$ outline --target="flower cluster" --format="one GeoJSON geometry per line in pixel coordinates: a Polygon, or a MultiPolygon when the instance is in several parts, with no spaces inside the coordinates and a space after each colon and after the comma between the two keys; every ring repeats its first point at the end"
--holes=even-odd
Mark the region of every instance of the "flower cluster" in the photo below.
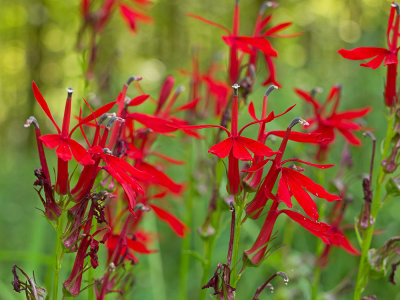
{"type": "MultiPolygon", "coordinates": [[[[83,273],[104,263],[106,271],[89,283],[99,300],[105,299],[107,294],[115,292],[123,293],[130,281],[125,271],[128,264],[135,265],[140,261],[141,255],[154,253],[151,244],[158,234],[144,230],[143,221],[151,212],[179,237],[185,237],[190,229],[172,213],[167,198],[181,196],[186,185],[176,181],[168,175],[168,164],[185,165],[184,161],[166,155],[158,147],[161,135],[172,141],[178,135],[196,139],[204,138],[197,130],[216,128],[215,141],[208,151],[222,161],[226,159],[226,195],[220,185],[224,180],[211,178],[211,198],[203,232],[209,255],[203,261],[205,277],[211,264],[212,247],[217,236],[210,224],[220,222],[222,208],[215,202],[224,199],[231,212],[231,231],[226,263],[219,263],[211,280],[203,283],[203,288],[213,288],[220,299],[233,299],[238,280],[247,266],[258,266],[265,260],[269,252],[277,219],[282,213],[327,244],[315,263],[326,267],[332,246],[340,247],[352,255],[361,254],[344,234],[342,224],[347,202],[341,199],[346,196],[347,185],[338,186],[339,196],[326,190],[324,182],[313,180],[312,167],[322,171],[335,165],[320,163],[329,159],[328,155],[339,132],[350,145],[361,146],[355,132],[365,129],[354,120],[365,116],[371,111],[369,107],[355,110],[339,111],[341,88],[338,84],[332,87],[324,103],[316,101],[316,89],[309,92],[295,88],[296,95],[312,106],[312,114],[307,120],[297,117],[281,130],[269,130],[269,123],[285,118],[294,111],[294,104],[278,114],[268,108],[268,99],[273,91],[282,86],[277,77],[274,60],[279,54],[271,43],[271,38],[294,37],[300,34],[281,35],[281,31],[289,27],[291,22],[270,26],[272,15],[265,15],[267,8],[278,6],[273,2],[265,2],[259,10],[252,35],[241,35],[239,25],[239,1],[235,1],[231,30],[194,14],[187,15],[224,31],[222,40],[229,48],[229,64],[227,70],[215,58],[204,71],[200,66],[198,51],[194,51],[191,71],[180,71],[184,75],[190,77],[190,90],[187,102],[179,106],[177,102],[184,89],[182,85],[176,88],[174,76],[167,76],[161,86],[158,97],[152,97],[144,92],[140,83],[141,77],[131,76],[114,100],[94,110],[86,100],[76,117],[72,118],[72,88],[68,88],[62,124],[56,122],[47,103],[35,82],[31,83],[34,97],[53,126],[53,132],[43,135],[36,117],[30,117],[24,126],[34,125],[40,165],[35,171],[36,180],[34,185],[44,207],[43,213],[56,230],[58,242],[55,281],[53,296],[57,300],[59,272],[63,255],[70,252],[76,256],[68,277],[63,283],[64,296],[79,296],[83,289],[83,273]],[[243,254],[243,265],[239,272],[239,243],[240,227],[252,219],[265,219],[252,245],[243,254]],[[260,54],[269,73],[261,84],[269,85],[260,104],[248,100],[255,83],[260,54]],[[295,142],[318,147],[316,158],[318,164],[298,156],[288,158],[288,145],[295,142]],[[320,221],[321,205],[325,201],[334,203],[328,224],[320,221]],[[45,148],[54,149],[57,160],[56,175],[52,176],[46,156],[45,148]],[[211,109],[219,123],[196,126],[197,117],[209,117],[211,109]],[[239,112],[241,108],[247,109],[250,122],[240,128],[239,112]],[[100,247],[105,247],[107,258],[105,263],[98,256],[100,247]],[[154,108],[151,114],[140,110],[145,102],[154,108]],[[128,91],[131,84],[136,87],[136,97],[130,97],[128,91]],[[295,131],[294,127],[300,123],[310,132],[295,131]],[[220,73],[224,74],[227,80],[221,80],[220,73]],[[255,109],[262,106],[260,113],[255,109]],[[71,119],[76,121],[71,127],[71,119]]],[[[103,30],[117,7],[132,32],[136,32],[138,22],[150,22],[151,18],[132,7],[148,8],[149,0],[134,0],[130,3],[119,0],[104,0],[97,10],[93,0],[81,0],[83,23],[78,36],[78,47],[82,43],[84,32],[90,33],[90,56],[87,67],[86,79],[93,78],[97,47],[96,38],[103,30]]],[[[384,61],[388,68],[384,103],[391,108],[398,104],[397,86],[398,42],[400,16],[398,5],[393,3],[387,28],[388,49],[367,47],[338,51],[343,57],[354,60],[373,59],[362,66],[375,69],[384,61]]],[[[372,161],[369,181],[364,181],[365,189],[367,230],[370,226],[372,161]]],[[[384,165],[386,173],[398,167],[395,161],[400,144],[397,134],[393,152],[384,165]]],[[[14,268],[16,290],[26,290],[32,293],[37,289],[33,281],[24,285],[19,280],[14,268]]],[[[275,276],[281,276],[287,284],[288,278],[284,272],[275,272],[256,292],[254,300],[275,276]]],[[[218,169],[216,159],[205,165],[213,171],[218,169]]]]}
{"type": "Polygon", "coordinates": [[[399,52],[398,44],[400,17],[400,12],[399,5],[393,1],[391,8],[386,34],[387,38],[388,49],[377,47],[361,47],[350,50],[341,49],[337,52],[344,58],[352,60],[357,60],[372,59],[369,62],[360,64],[362,66],[374,69],[377,69],[384,61],[384,65],[387,66],[387,75],[384,95],[385,97],[385,106],[392,107],[398,104],[397,78],[398,56],[398,50],[399,52]]]}
{"type": "Polygon", "coordinates": [[[79,50],[84,49],[83,40],[85,32],[88,32],[89,36],[89,44],[88,48],[89,56],[86,74],[87,79],[92,79],[94,75],[94,68],[98,50],[97,41],[98,36],[100,35],[110,20],[116,9],[118,9],[122,18],[126,23],[129,29],[133,33],[137,33],[137,22],[152,23],[152,18],[131,5],[134,4],[142,10],[148,8],[152,2],[148,0],[133,0],[130,2],[119,0],[103,0],[101,5],[97,9],[97,1],[93,0],[81,0],[80,8],[83,21],[79,31],[77,45],[79,50]]]}
{"type": "MultiPolygon", "coordinates": [[[[146,246],[152,238],[140,228],[141,221],[147,212],[152,212],[161,220],[167,223],[178,236],[183,237],[188,229],[180,220],[162,206],[161,202],[169,194],[180,195],[183,190],[183,185],[175,182],[165,172],[165,165],[162,161],[180,165],[185,163],[155,151],[154,144],[159,134],[170,136],[188,122],[172,115],[175,112],[183,111],[192,107],[193,102],[173,109],[174,104],[181,90],[180,86],[173,94],[174,78],[170,76],[164,81],[153,115],[132,111],[151,96],[143,94],[133,98],[127,97],[128,87],[134,80],[141,91],[138,81],[141,77],[131,77],[124,86],[117,99],[95,110],[84,100],[90,114],[83,118],[81,108],[77,124],[70,130],[72,96],[73,90],[69,87],[61,130],[55,121],[48,106],[36,84],[32,84],[34,96],[44,112],[53,124],[57,134],[42,135],[37,121],[33,116],[28,119],[26,126],[34,124],[41,167],[34,172],[38,179],[34,184],[39,187],[38,192],[44,205],[44,214],[57,226],[61,226],[65,211],[68,215],[68,224],[62,228],[63,252],[76,252],[75,262],[69,278],[64,282],[65,291],[72,295],[78,295],[81,290],[82,275],[88,268],[85,263],[86,258],[90,258],[91,267],[96,268],[99,264],[97,254],[99,243],[105,244],[108,250],[108,262],[111,266],[95,287],[100,300],[117,285],[112,271],[127,260],[138,262],[135,253],[148,254],[154,252],[146,246]],[[49,172],[44,146],[55,150],[58,161],[57,174],[54,185],[49,172]],[[72,160],[83,166],[79,174],[70,174],[72,160]],[[73,136],[78,128],[88,147],[83,147],[73,136]],[[148,160],[152,156],[158,159],[156,165],[148,160]],[[90,130],[93,138],[89,141],[88,134],[90,130]],[[117,112],[109,113],[115,107],[117,112]]],[[[198,137],[197,133],[187,130],[182,130],[186,135],[198,137]]]]}

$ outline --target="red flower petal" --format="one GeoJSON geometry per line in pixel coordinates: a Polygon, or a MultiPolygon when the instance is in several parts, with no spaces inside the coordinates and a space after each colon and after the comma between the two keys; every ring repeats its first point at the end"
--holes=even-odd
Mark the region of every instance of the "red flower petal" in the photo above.
{"type": "Polygon", "coordinates": [[[47,115],[54,125],[59,133],[61,132],[58,126],[55,122],[47,104],[36,84],[33,80],[32,85],[34,96],[37,101],[45,113],[47,115]]]}
{"type": "Polygon", "coordinates": [[[229,34],[230,34],[230,32],[227,28],[223,26],[208,20],[196,15],[192,14],[185,14],[189,17],[194,18],[201,21],[213,26],[214,26],[218,28],[223,30],[229,34]]]}
{"type": "Polygon", "coordinates": [[[267,249],[268,244],[271,240],[272,231],[279,213],[276,209],[271,209],[268,214],[257,238],[251,249],[245,251],[245,255],[249,255],[257,251],[257,252],[251,259],[254,264],[258,264],[262,259],[267,249]]]}
{"type": "Polygon", "coordinates": [[[281,113],[277,115],[273,117],[276,118],[277,118],[284,115],[293,109],[296,105],[297,104],[295,104],[291,106],[282,113],[281,113]]]}
{"type": "Polygon", "coordinates": [[[317,206],[313,200],[297,181],[297,177],[287,175],[287,168],[283,168],[281,174],[281,176],[285,177],[285,179],[289,186],[292,194],[308,216],[317,221],[319,217],[317,209],[317,206]]]}
{"type": "Polygon", "coordinates": [[[186,163],[183,161],[177,160],[167,156],[161,153],[155,152],[152,153],[152,154],[161,158],[173,164],[179,165],[183,165],[186,163]]]}
{"type": "Polygon", "coordinates": [[[237,141],[239,141],[244,144],[247,149],[257,155],[269,157],[276,154],[277,152],[272,151],[270,148],[259,142],[248,138],[243,137],[239,136],[241,137],[237,137],[237,141]]]}
{"type": "Polygon", "coordinates": [[[267,55],[264,54],[264,59],[267,65],[269,71],[269,75],[267,79],[261,84],[264,86],[265,86],[269,84],[273,84],[279,87],[279,89],[282,85],[277,81],[276,74],[276,69],[273,61],[271,56],[267,55]]]}
{"type": "Polygon", "coordinates": [[[255,172],[259,170],[264,167],[264,165],[270,161],[273,161],[273,159],[266,159],[256,164],[253,164],[250,168],[242,170],[242,172],[255,172]]]}
{"type": "Polygon", "coordinates": [[[247,150],[244,144],[243,144],[238,138],[233,140],[233,156],[238,159],[244,161],[252,160],[252,156],[251,155],[247,150]]]}
{"type": "Polygon", "coordinates": [[[277,51],[274,49],[268,40],[262,37],[235,36],[224,36],[222,37],[224,41],[229,47],[236,46],[242,51],[246,53],[250,53],[250,54],[254,53],[253,47],[259,50],[268,56],[277,57],[278,55],[277,51]]]}
{"type": "Polygon", "coordinates": [[[347,59],[354,60],[361,60],[371,58],[380,55],[385,54],[389,52],[387,49],[378,47],[361,47],[349,50],[342,49],[337,52],[343,57],[347,59]]]}
{"type": "Polygon", "coordinates": [[[192,101],[190,101],[190,102],[186,104],[181,106],[174,110],[176,112],[182,111],[195,108],[200,99],[198,96],[197,98],[196,98],[192,101]]]}
{"type": "Polygon", "coordinates": [[[156,132],[161,133],[168,133],[176,131],[178,128],[174,127],[171,123],[163,119],[153,116],[141,113],[132,113],[127,115],[127,117],[132,119],[142,124],[146,127],[151,129],[156,132]]]}
{"type": "Polygon", "coordinates": [[[341,247],[351,254],[358,255],[361,253],[353,247],[343,233],[339,230],[325,223],[321,222],[317,222],[309,219],[300,214],[293,211],[287,210],[282,210],[281,213],[285,213],[287,215],[293,220],[298,223],[304,228],[310,232],[314,235],[322,239],[325,243],[330,244],[341,247]]]}
{"type": "Polygon", "coordinates": [[[61,143],[61,139],[59,134],[52,134],[48,135],[40,136],[40,140],[44,143],[45,146],[51,149],[52,149],[56,147],[61,143]]]}
{"type": "Polygon", "coordinates": [[[332,117],[332,118],[343,119],[351,119],[360,118],[366,115],[371,111],[371,107],[367,107],[362,109],[356,110],[350,110],[338,113],[335,113],[332,117]]]}
{"type": "Polygon", "coordinates": [[[86,117],[82,119],[79,118],[79,124],[76,125],[70,132],[69,136],[71,136],[75,129],[82,125],[86,124],[99,117],[106,113],[114,106],[116,102],[114,101],[115,102],[111,102],[101,107],[86,117]]]}
{"type": "Polygon", "coordinates": [[[310,232],[314,235],[322,239],[325,243],[330,244],[331,244],[331,242],[329,238],[328,231],[330,227],[328,224],[322,222],[318,222],[310,219],[296,212],[289,210],[281,210],[281,212],[286,214],[287,215],[293,220],[298,223],[304,228],[310,232]]]}
{"type": "Polygon", "coordinates": [[[351,131],[340,128],[338,128],[339,131],[348,142],[352,145],[357,146],[361,146],[361,142],[351,131]]]}
{"type": "MultiPolygon", "coordinates": [[[[120,182],[121,185],[126,195],[126,197],[128,204],[128,208],[130,212],[134,215],[135,215],[134,211],[136,204],[136,199],[137,195],[132,185],[126,183],[120,182]]],[[[112,176],[115,178],[113,175],[112,176]]]]}
{"type": "MultiPolygon", "coordinates": [[[[312,143],[316,144],[320,143],[323,138],[322,138],[320,133],[305,133],[301,132],[291,131],[289,136],[289,140],[298,142],[307,143],[312,143]]],[[[274,135],[282,138],[286,135],[286,131],[271,131],[267,133],[269,134],[267,135],[274,135]]]]}
{"type": "Polygon", "coordinates": [[[221,142],[211,147],[208,151],[209,153],[213,153],[214,154],[220,158],[225,158],[230,152],[232,148],[233,144],[232,138],[227,138],[221,142]]]}
{"type": "Polygon", "coordinates": [[[248,109],[248,112],[251,117],[256,121],[258,121],[258,118],[256,117],[255,110],[253,102],[250,102],[248,109]]]}
{"type": "Polygon", "coordinates": [[[341,89],[339,85],[333,85],[331,89],[326,101],[326,103],[328,103],[336,96],[340,96],[340,93],[341,89]]]}
{"type": "Polygon", "coordinates": [[[150,204],[150,206],[153,210],[156,215],[162,220],[166,222],[177,235],[183,238],[188,230],[189,232],[189,228],[173,215],[165,210],[153,204],[150,204]]]}
{"type": "Polygon", "coordinates": [[[284,161],[282,161],[282,165],[288,162],[294,161],[302,163],[316,167],[321,169],[325,169],[330,168],[335,166],[336,165],[326,164],[328,165],[316,164],[310,163],[302,160],[296,159],[288,159],[284,161]]]}
{"type": "Polygon", "coordinates": [[[136,165],[137,168],[144,172],[153,176],[152,178],[148,179],[148,182],[152,182],[153,183],[158,184],[166,188],[172,192],[177,194],[181,193],[183,189],[183,185],[179,184],[178,184],[161,171],[159,170],[155,167],[147,163],[143,162],[142,162],[138,165],[136,165]]]}
{"type": "Polygon", "coordinates": [[[72,152],[72,154],[74,157],[80,164],[85,165],[89,165],[94,163],[94,161],[91,157],[91,156],[84,147],[79,144],[79,143],[72,139],[68,139],[68,144],[72,152]]]}
{"type": "Polygon", "coordinates": [[[278,195],[280,200],[283,201],[290,209],[292,206],[291,197],[286,180],[285,180],[284,176],[281,176],[278,187],[278,195]]]}
{"type": "Polygon", "coordinates": [[[293,22],[286,22],[277,25],[267,30],[263,35],[264,36],[269,36],[275,33],[285,29],[285,28],[289,27],[292,23],[293,22]]]}
{"type": "Polygon", "coordinates": [[[314,106],[315,109],[317,109],[321,106],[320,105],[308,92],[296,88],[295,90],[294,88],[295,93],[299,96],[304,100],[310,103],[314,106]]]}
{"type": "Polygon", "coordinates": [[[290,177],[291,179],[306,189],[311,193],[320,198],[324,198],[328,201],[342,200],[339,196],[332,194],[329,193],[321,186],[312,181],[311,179],[301,173],[288,168],[282,168],[282,170],[286,176],[290,177]]]}
{"type": "Polygon", "coordinates": [[[168,76],[164,81],[160,91],[156,113],[159,112],[167,100],[171,92],[175,82],[175,80],[173,76],[168,76]]]}
{"type": "Polygon", "coordinates": [[[388,57],[385,55],[379,55],[367,63],[364,63],[360,64],[360,66],[367,67],[374,69],[377,69],[381,64],[385,58],[386,57],[388,57]]]}
{"type": "Polygon", "coordinates": [[[147,100],[150,96],[151,95],[141,95],[136,97],[132,99],[131,100],[128,105],[129,106],[136,106],[141,104],[147,100]]]}
{"type": "Polygon", "coordinates": [[[151,22],[151,18],[141,13],[134,10],[128,6],[123,4],[119,5],[121,15],[127,23],[130,28],[133,32],[136,32],[136,22],[138,19],[144,22],[151,22]]]}
{"type": "Polygon", "coordinates": [[[57,157],[65,161],[68,161],[72,159],[72,155],[70,150],[69,145],[67,142],[61,142],[58,146],[56,150],[57,157]]]}
{"type": "Polygon", "coordinates": [[[144,243],[136,240],[128,239],[127,240],[127,244],[128,248],[135,252],[143,254],[148,254],[152,253],[157,252],[156,250],[152,250],[148,249],[144,243]]]}

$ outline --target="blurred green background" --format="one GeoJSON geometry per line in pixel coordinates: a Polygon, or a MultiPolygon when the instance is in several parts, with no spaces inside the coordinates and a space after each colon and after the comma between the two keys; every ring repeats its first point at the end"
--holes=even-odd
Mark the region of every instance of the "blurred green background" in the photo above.
{"type": "MultiPolygon", "coordinates": [[[[83,67],[87,53],[76,51],[77,33],[81,24],[79,1],[41,0],[2,0],[0,14],[0,154],[2,165],[0,169],[0,299],[21,299],[12,290],[11,266],[16,263],[30,275],[34,271],[39,284],[51,283],[55,233],[40,213],[41,204],[32,186],[34,180],[33,171],[39,164],[32,129],[24,129],[23,124],[30,115],[36,115],[44,133],[52,132],[52,126],[34,100],[31,88],[32,79],[38,84],[57,122],[61,120],[67,86],[74,86],[75,114],[82,96],[94,102],[114,100],[124,83],[131,74],[144,76],[142,83],[145,91],[156,97],[162,80],[169,74],[175,75],[178,83],[188,86],[189,78],[179,75],[178,69],[191,69],[192,47],[199,47],[200,60],[204,70],[215,53],[221,53],[223,65],[227,65],[228,49],[221,39],[223,32],[188,17],[184,13],[196,14],[230,28],[234,1],[155,0],[149,12],[154,20],[152,24],[139,24],[139,32],[134,36],[116,11],[100,38],[94,79],[86,86],[83,67]]],[[[278,50],[277,73],[283,88],[270,97],[269,107],[279,113],[294,103],[298,105],[288,116],[272,123],[270,129],[284,129],[293,117],[307,114],[309,110],[293,92],[294,86],[308,90],[318,86],[325,90],[320,99],[324,99],[331,85],[341,83],[343,87],[341,109],[346,109],[372,106],[373,110],[366,119],[366,126],[375,128],[378,143],[382,139],[386,124],[383,91],[385,70],[382,66],[376,71],[358,66],[357,62],[344,60],[337,53],[337,49],[364,46],[386,47],[385,35],[390,2],[370,0],[310,0],[298,1],[281,1],[279,8],[269,10],[275,15],[272,24],[289,21],[294,23],[287,33],[302,32],[301,37],[273,40],[272,44],[278,50]]],[[[316,241],[309,233],[282,217],[278,220],[276,246],[281,246],[283,236],[293,234],[291,249],[281,247],[259,269],[247,269],[238,286],[238,299],[250,299],[257,287],[276,271],[285,271],[290,279],[288,287],[275,280],[275,294],[263,293],[260,299],[310,299],[310,282],[313,270],[313,257],[316,241]]],[[[136,277],[130,299],[176,299],[179,291],[178,269],[181,243],[164,224],[149,220],[147,226],[157,226],[160,231],[160,256],[141,256],[135,271],[136,277]],[[164,282],[152,278],[150,269],[156,266],[164,282]]],[[[322,272],[321,293],[327,299],[351,299],[350,293],[335,296],[339,284],[355,280],[358,259],[334,248],[329,266],[322,272]]],[[[352,224],[363,203],[361,175],[368,172],[370,157],[370,143],[366,139],[363,148],[351,148],[354,161],[350,188],[354,201],[346,213],[346,224],[352,224]]],[[[162,140],[159,147],[172,156],[200,162],[212,157],[206,153],[213,139],[182,145],[180,139],[166,145],[162,140]]],[[[380,246],[390,237],[398,235],[400,206],[399,199],[393,198],[379,217],[377,228],[384,231],[374,239],[373,246],[380,246]]],[[[190,236],[191,247],[201,253],[203,244],[196,230],[203,222],[210,193],[207,185],[201,189],[199,182],[198,188],[205,191],[194,194],[194,218],[190,236]]],[[[378,299],[400,299],[399,288],[388,283],[387,278],[370,281],[366,293],[377,295],[378,299]]],[[[251,34],[257,12],[262,1],[241,1],[241,35],[251,34]]],[[[226,211],[214,254],[213,265],[225,260],[227,249],[230,213],[226,211]]],[[[190,258],[189,290],[193,298],[198,296],[202,268],[197,260],[190,258]]],[[[241,250],[248,249],[259,231],[258,222],[248,221],[243,229],[241,250]]],[[[260,59],[255,91],[250,97],[259,108],[264,89],[260,83],[265,76],[265,68],[260,59]]],[[[301,159],[314,152],[312,146],[290,144],[288,158],[290,153],[301,159]]],[[[179,182],[183,182],[191,175],[187,169],[173,166],[169,173],[179,182]]],[[[344,140],[339,137],[328,163],[338,163],[344,140]]],[[[175,201],[174,206],[178,216],[183,217],[186,193],[183,198],[175,201]]],[[[68,257],[63,266],[64,273],[61,278],[65,280],[72,262],[68,257]]],[[[333,177],[336,170],[329,170],[325,178],[333,177]]],[[[243,110],[241,122],[245,123],[247,113],[243,110]]],[[[350,230],[349,235],[356,246],[354,233],[350,230]]],[[[188,97],[188,87],[182,99],[188,97]]]]}

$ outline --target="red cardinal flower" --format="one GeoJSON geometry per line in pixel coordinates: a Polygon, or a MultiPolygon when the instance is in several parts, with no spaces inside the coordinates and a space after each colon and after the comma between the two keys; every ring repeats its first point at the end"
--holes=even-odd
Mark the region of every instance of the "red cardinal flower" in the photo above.
{"type": "Polygon", "coordinates": [[[34,81],[32,84],[33,91],[35,98],[45,113],[51,121],[59,134],[53,134],[42,136],[39,138],[43,141],[44,145],[52,149],[57,147],[56,152],[58,159],[58,169],[56,189],[60,194],[66,194],[68,191],[68,162],[73,157],[80,163],[84,165],[93,164],[94,162],[86,149],[77,142],[71,138],[72,133],[77,127],[69,132],[70,119],[71,113],[71,106],[72,88],[68,88],[68,95],[64,112],[63,124],[61,131],[57,124],[56,124],[47,104],[34,81]]]}
{"type": "Polygon", "coordinates": [[[273,113],[263,120],[252,122],[246,125],[238,132],[238,91],[239,85],[235,84],[233,87],[234,91],[232,99],[231,131],[222,126],[216,125],[208,125],[188,126],[188,128],[195,129],[214,127],[222,129],[228,134],[228,138],[211,147],[208,152],[212,153],[220,158],[229,157],[228,177],[230,186],[230,194],[237,194],[239,191],[240,181],[238,160],[247,161],[254,159],[253,158],[249,151],[256,155],[268,157],[277,154],[268,147],[255,140],[241,136],[244,129],[253,124],[272,121],[274,117],[273,113]]]}
{"type": "MultiPolygon", "coordinates": [[[[255,219],[259,217],[269,198],[270,199],[276,200],[276,196],[271,193],[278,177],[282,173],[283,164],[292,161],[302,162],[310,165],[322,168],[330,167],[333,165],[316,165],[295,159],[291,159],[282,161],[283,155],[285,151],[287,143],[292,134],[292,127],[298,123],[303,123],[307,122],[299,118],[295,118],[291,123],[286,131],[277,154],[273,160],[267,159],[256,164],[255,164],[244,172],[258,172],[264,165],[270,161],[272,161],[272,165],[257,192],[254,199],[247,205],[246,210],[247,215],[255,219]]],[[[309,212],[312,217],[319,217],[311,212],[315,210],[311,203],[308,201],[309,195],[308,198],[304,199],[307,203],[303,202],[302,207],[309,212]]],[[[316,141],[315,136],[301,136],[302,141],[305,142],[316,141]]],[[[295,198],[297,199],[303,196],[299,194],[305,191],[301,188],[293,188],[296,190],[296,194],[295,198]]],[[[302,203],[303,199],[298,200],[302,203]]],[[[289,206],[292,205],[288,202],[289,206]]],[[[294,183],[298,185],[298,182],[294,183]]]]}
{"type": "Polygon", "coordinates": [[[335,132],[338,131],[346,140],[350,145],[360,146],[361,142],[353,133],[353,131],[357,131],[362,129],[362,126],[352,121],[355,119],[363,117],[368,114],[371,109],[372,108],[368,107],[362,109],[337,112],[341,96],[341,88],[338,84],[332,87],[332,88],[324,104],[319,104],[314,98],[312,94],[299,89],[295,89],[296,94],[300,96],[304,100],[312,105],[314,113],[314,117],[308,120],[309,124],[315,128],[311,131],[321,135],[321,141],[318,142],[319,148],[317,155],[317,160],[324,160],[329,146],[335,139],[335,132]],[[333,100],[332,109],[330,113],[327,112],[327,107],[333,100]]]}
{"type": "Polygon", "coordinates": [[[77,142],[70,138],[72,134],[77,127],[69,132],[69,128],[71,111],[71,98],[73,90],[70,87],[68,90],[68,95],[64,115],[62,131],[55,122],[50,111],[46,102],[40,92],[35,82],[32,82],[32,86],[35,98],[43,110],[52,122],[59,134],[53,134],[42,136],[41,139],[46,146],[52,149],[57,147],[56,153],[59,158],[65,161],[71,160],[73,156],[79,163],[86,165],[94,163],[90,156],[87,152],[86,149],[77,142]]]}
{"type": "Polygon", "coordinates": [[[277,52],[272,46],[267,38],[270,37],[276,38],[281,37],[289,37],[296,36],[299,34],[289,35],[279,35],[278,32],[288,27],[293,23],[290,22],[282,23],[267,29],[266,28],[273,16],[269,15],[263,18],[263,14],[268,6],[277,7],[276,3],[268,1],[261,8],[257,17],[253,36],[239,36],[239,1],[236,1],[233,19],[232,32],[225,27],[195,15],[187,14],[189,16],[221,29],[228,34],[222,37],[223,41],[230,47],[229,79],[232,84],[238,81],[240,64],[244,56],[240,57],[238,53],[240,51],[249,55],[249,65],[252,65],[255,69],[257,62],[257,51],[261,51],[264,56],[265,61],[269,71],[269,77],[262,83],[265,85],[272,83],[278,86],[280,86],[276,78],[276,73],[272,58],[278,56],[277,52]]]}
{"type": "MultiPolygon", "coordinates": [[[[293,126],[302,120],[296,117],[290,124],[282,141],[279,152],[272,161],[272,165],[253,201],[246,208],[246,212],[248,216],[255,218],[259,217],[268,199],[272,199],[272,203],[262,228],[254,244],[249,250],[245,251],[246,255],[253,255],[250,259],[254,264],[258,264],[263,258],[266,252],[273,230],[274,225],[278,216],[282,213],[286,214],[292,219],[316,236],[320,238],[326,243],[341,246],[348,250],[353,249],[352,254],[359,254],[351,245],[341,231],[327,224],[318,222],[318,214],[317,207],[315,203],[308,193],[324,199],[330,201],[340,200],[340,197],[329,193],[321,186],[317,184],[307,177],[299,172],[301,168],[297,167],[287,168],[281,165],[290,162],[298,162],[324,169],[333,165],[318,165],[302,161],[298,159],[289,159],[282,162],[282,157],[293,126]],[[305,212],[311,219],[307,218],[301,214],[290,210],[278,210],[278,207],[282,201],[290,208],[292,207],[291,196],[295,198],[305,212]],[[272,191],[278,180],[278,188],[275,194],[272,191]]],[[[257,165],[253,166],[249,169],[244,171],[256,171],[266,163],[269,159],[257,165]]]]}
{"type": "Polygon", "coordinates": [[[150,204],[150,206],[158,218],[162,220],[167,223],[176,234],[180,237],[184,237],[187,231],[189,230],[187,226],[183,224],[180,220],[170,213],[160,207],[153,204],[150,204]]]}
{"type": "MultiPolygon", "coordinates": [[[[267,1],[261,7],[257,16],[256,22],[254,30],[253,37],[264,38],[281,38],[294,37],[300,35],[299,33],[294,34],[290,34],[284,35],[278,33],[292,25],[292,22],[284,22],[267,29],[267,24],[268,26],[273,17],[271,14],[263,17],[265,10],[269,7],[277,7],[278,3],[267,1]]],[[[276,71],[274,63],[272,59],[275,55],[269,55],[264,52],[263,54],[265,62],[268,68],[269,75],[263,83],[264,86],[271,84],[281,87],[280,83],[277,80],[276,75],[276,71]]],[[[257,66],[257,52],[255,51],[249,56],[249,65],[257,66]]]]}
{"type": "Polygon", "coordinates": [[[277,217],[283,213],[314,235],[319,238],[328,245],[332,245],[340,247],[344,249],[349,253],[353,255],[360,255],[359,251],[354,248],[346,237],[341,231],[330,225],[322,222],[320,222],[307,218],[301,214],[291,210],[277,210],[278,202],[275,201],[269,212],[258,237],[257,238],[254,244],[250,249],[245,251],[246,256],[255,253],[251,258],[251,262],[254,264],[259,264],[264,257],[270,240],[277,217]]]}
{"type": "Polygon", "coordinates": [[[51,184],[51,180],[42,141],[41,140],[41,133],[38,122],[35,117],[31,116],[26,122],[24,127],[28,127],[32,124],[34,124],[39,157],[41,165],[41,169],[39,168],[35,170],[35,174],[39,179],[33,184],[41,187],[37,191],[39,196],[45,208],[45,213],[48,218],[52,220],[56,217],[60,216],[62,211],[61,207],[55,202],[54,195],[54,191],[51,184]],[[44,200],[40,193],[42,188],[44,189],[45,198],[44,200]]]}
{"type": "Polygon", "coordinates": [[[222,37],[223,41],[230,47],[230,56],[229,73],[229,77],[231,84],[233,84],[238,81],[240,61],[239,57],[238,52],[241,51],[248,54],[254,54],[255,50],[254,49],[260,50],[262,52],[266,55],[275,57],[278,55],[275,49],[274,50],[269,41],[263,37],[241,36],[239,34],[239,5],[237,0],[236,2],[234,12],[233,20],[232,31],[223,26],[210,21],[198,16],[191,14],[186,14],[189,16],[221,29],[228,34],[222,37]]]}
{"type": "Polygon", "coordinates": [[[398,50],[399,52],[398,44],[399,30],[400,14],[399,5],[393,2],[391,8],[386,35],[387,37],[388,49],[376,47],[361,47],[350,50],[341,49],[337,52],[344,58],[352,60],[356,60],[373,59],[368,62],[360,64],[362,66],[374,69],[378,68],[384,60],[384,65],[387,66],[387,78],[385,90],[385,104],[390,107],[391,107],[398,102],[396,83],[398,60],[398,50]]]}

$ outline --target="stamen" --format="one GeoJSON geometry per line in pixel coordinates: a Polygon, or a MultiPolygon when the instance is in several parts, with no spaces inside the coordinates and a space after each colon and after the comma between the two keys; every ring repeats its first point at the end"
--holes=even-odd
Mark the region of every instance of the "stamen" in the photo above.
{"type": "Polygon", "coordinates": [[[105,154],[112,155],[112,151],[108,148],[103,148],[103,153],[105,154]]]}
{"type": "Polygon", "coordinates": [[[400,8],[398,3],[396,2],[394,3],[392,3],[391,6],[396,8],[396,11],[399,16],[400,14],[400,8]]]}
{"type": "Polygon", "coordinates": [[[185,87],[183,85],[179,85],[181,86],[178,86],[175,92],[177,94],[179,94],[185,90],[185,87]]]}
{"type": "Polygon", "coordinates": [[[233,92],[233,96],[238,96],[238,90],[240,86],[240,84],[239,86],[236,82],[232,87],[234,89],[233,92]]]}
{"type": "Polygon", "coordinates": [[[265,93],[265,96],[269,96],[269,95],[274,89],[278,89],[278,86],[272,85],[268,87],[265,93]]]}
{"type": "Polygon", "coordinates": [[[279,6],[279,4],[275,2],[271,1],[265,1],[262,5],[259,10],[259,14],[264,14],[265,10],[269,7],[275,8],[279,6]]]}
{"type": "Polygon", "coordinates": [[[36,128],[39,128],[39,125],[37,120],[34,116],[30,116],[27,120],[25,124],[24,125],[25,128],[30,127],[31,124],[33,123],[36,128]]]}
{"type": "Polygon", "coordinates": [[[116,113],[115,112],[113,113],[106,113],[101,116],[98,121],[99,124],[102,124],[105,120],[109,118],[116,117],[116,113]]]}
{"type": "Polygon", "coordinates": [[[143,77],[139,76],[133,76],[129,77],[126,83],[126,85],[128,85],[133,81],[139,81],[143,79],[143,77]]]}
{"type": "Polygon", "coordinates": [[[289,127],[290,129],[294,127],[295,125],[299,123],[304,126],[309,126],[309,123],[305,120],[299,117],[298,117],[294,119],[293,119],[290,124],[289,127]]]}
{"type": "Polygon", "coordinates": [[[116,121],[121,122],[119,123],[124,123],[125,121],[125,120],[119,117],[112,116],[110,120],[107,124],[106,126],[108,129],[112,129],[111,128],[116,121]]]}
{"type": "Polygon", "coordinates": [[[74,89],[71,87],[69,87],[66,89],[68,94],[68,98],[71,98],[72,96],[73,91],[74,93],[74,89]]]}

